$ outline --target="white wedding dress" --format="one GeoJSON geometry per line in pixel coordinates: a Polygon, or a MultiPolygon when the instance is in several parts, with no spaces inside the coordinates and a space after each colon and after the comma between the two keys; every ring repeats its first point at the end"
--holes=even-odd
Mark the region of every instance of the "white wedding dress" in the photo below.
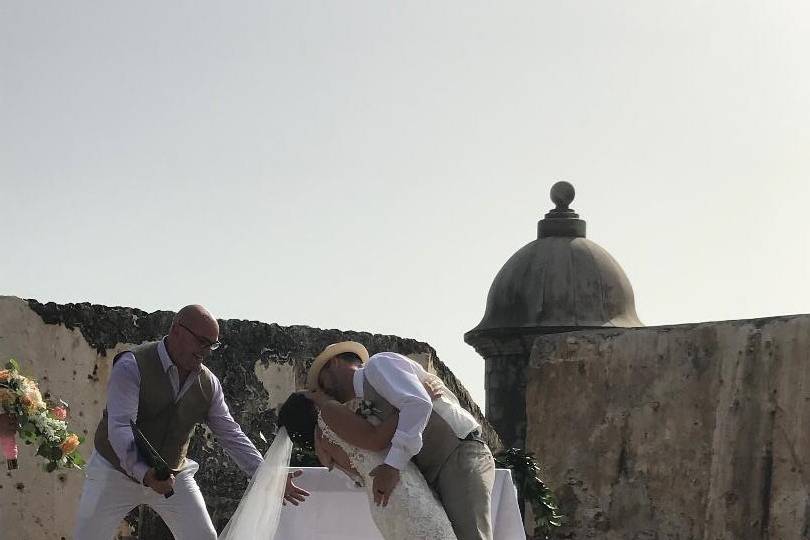
{"type": "MultiPolygon", "coordinates": [[[[386,453],[363,450],[348,444],[334,433],[319,415],[318,423],[325,437],[343,449],[348,456],[354,469],[360,474],[360,478],[351,478],[364,484],[368,496],[370,515],[385,540],[457,540],[445,510],[414,463],[410,461],[400,473],[400,481],[392,492],[387,507],[377,506],[374,502],[372,490],[373,480],[369,473],[384,461],[386,453]]],[[[243,498],[228,524],[220,535],[218,540],[266,540],[275,539],[279,521],[292,445],[285,429],[281,427],[266,455],[263,463],[254,475],[243,498]]]]}
{"type": "Polygon", "coordinates": [[[370,511],[373,520],[385,540],[456,540],[451,524],[442,505],[415,464],[411,461],[400,471],[400,480],[390,496],[387,507],[377,506],[374,501],[372,488],[373,478],[369,475],[372,470],[383,463],[386,453],[360,449],[349,444],[332,431],[319,414],[318,423],[325,437],[345,451],[353,467],[360,475],[368,496],[370,511]]]}

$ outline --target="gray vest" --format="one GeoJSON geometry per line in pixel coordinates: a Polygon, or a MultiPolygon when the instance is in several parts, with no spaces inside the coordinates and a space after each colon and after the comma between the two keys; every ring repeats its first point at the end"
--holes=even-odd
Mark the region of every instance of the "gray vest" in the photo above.
{"type": "MultiPolygon", "coordinates": [[[[175,402],[170,380],[165,372],[157,350],[158,341],[138,346],[129,351],[135,356],[140,374],[140,382],[138,412],[136,424],[146,437],[172,469],[182,469],[185,462],[187,449],[195,426],[205,421],[213,398],[213,374],[203,365],[198,375],[188,375],[197,378],[179,400],[175,402]]],[[[108,439],[108,415],[106,407],[95,434],[94,442],[96,451],[121,472],[127,474],[120,466],[120,462],[108,439]]],[[[113,363],[117,361],[123,351],[114,358],[113,363]]]]}
{"type": "MultiPolygon", "coordinates": [[[[434,410],[431,414],[426,427],[422,434],[423,444],[422,448],[413,460],[429,484],[434,485],[440,470],[452,452],[460,445],[461,441],[448,423],[434,410]]],[[[393,406],[378,393],[364,376],[363,387],[364,399],[372,402],[373,406],[380,411],[380,416],[383,421],[399,410],[393,406]]]]}

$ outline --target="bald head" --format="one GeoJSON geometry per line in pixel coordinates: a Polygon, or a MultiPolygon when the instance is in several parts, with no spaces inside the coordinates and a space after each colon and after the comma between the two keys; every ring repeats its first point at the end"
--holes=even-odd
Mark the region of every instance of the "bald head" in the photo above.
{"type": "Polygon", "coordinates": [[[211,352],[212,347],[219,340],[219,327],[217,321],[207,309],[200,305],[195,304],[186,306],[179,310],[174,317],[169,333],[168,346],[171,359],[178,367],[187,371],[194,371],[211,352]]]}
{"type": "Polygon", "coordinates": [[[182,323],[188,325],[205,325],[214,326],[218,336],[218,324],[216,320],[210,312],[202,305],[194,304],[192,305],[188,305],[180,309],[176,314],[173,320],[173,324],[182,323]]]}

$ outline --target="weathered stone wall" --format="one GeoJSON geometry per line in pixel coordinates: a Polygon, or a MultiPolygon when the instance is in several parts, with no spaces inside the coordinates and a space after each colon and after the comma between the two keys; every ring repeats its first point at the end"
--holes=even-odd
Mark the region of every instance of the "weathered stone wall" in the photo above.
{"type": "MultiPolygon", "coordinates": [[[[138,343],[159,339],[168,329],[173,312],[147,313],[136,309],[82,304],[55,305],[0,296],[0,361],[13,357],[20,361],[24,372],[38,378],[42,390],[69,401],[72,409],[71,427],[89,438],[81,453],[88,458],[92,448],[92,436],[106,401],[106,383],[115,353],[138,343]]],[[[220,320],[222,346],[214,354],[207,365],[222,381],[227,402],[235,419],[263,453],[267,447],[257,436],[262,431],[271,441],[275,429],[276,409],[293,390],[304,385],[306,371],[314,356],[330,343],[350,339],[364,343],[371,354],[385,350],[407,354],[441,377],[467,408],[483,422],[487,436],[493,446],[499,445],[496,435],[468,394],[428,344],[409,339],[365,333],[315,329],[301,326],[288,327],[243,320],[220,320]]],[[[76,471],[45,473],[31,448],[22,448],[19,470],[0,473],[0,540],[30,540],[71,538],[84,475],[76,471]]],[[[225,455],[205,427],[198,427],[190,447],[189,456],[202,465],[196,477],[215,525],[220,530],[234,510],[247,484],[247,479],[225,455]]],[[[148,513],[141,521],[141,537],[153,539],[166,538],[166,532],[155,514],[148,513]]]]}
{"type": "Polygon", "coordinates": [[[790,539],[810,538],[810,315],[641,329],[588,331],[537,337],[527,374],[528,448],[538,454],[546,468],[546,479],[556,490],[570,525],[560,537],[620,539],[790,539]]]}

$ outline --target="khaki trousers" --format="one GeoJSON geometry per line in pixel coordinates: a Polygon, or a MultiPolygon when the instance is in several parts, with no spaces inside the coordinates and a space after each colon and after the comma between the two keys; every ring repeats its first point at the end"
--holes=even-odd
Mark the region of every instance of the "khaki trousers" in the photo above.
{"type": "Polygon", "coordinates": [[[438,493],[458,540],[492,540],[491,505],[491,496],[495,475],[495,464],[490,450],[485,443],[475,440],[465,440],[454,450],[440,470],[433,487],[438,493]]]}

